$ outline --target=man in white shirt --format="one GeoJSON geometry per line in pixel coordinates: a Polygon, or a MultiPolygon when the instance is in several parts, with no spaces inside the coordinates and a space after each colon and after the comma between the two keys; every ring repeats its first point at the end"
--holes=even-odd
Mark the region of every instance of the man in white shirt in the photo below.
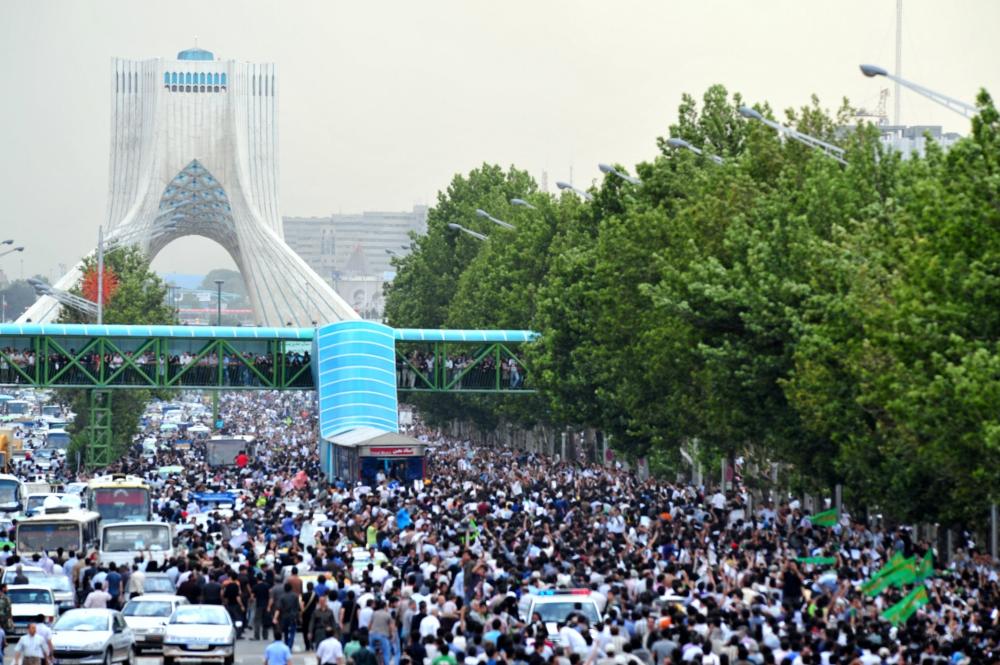
{"type": "Polygon", "coordinates": [[[87,595],[83,605],[84,608],[97,608],[106,609],[111,598],[110,594],[103,590],[101,582],[96,582],[94,585],[94,590],[87,595]]]}
{"type": "Polygon", "coordinates": [[[320,642],[316,650],[316,656],[319,665],[344,665],[345,661],[344,654],[341,642],[335,636],[331,636],[320,642]]]}
{"type": "Polygon", "coordinates": [[[34,623],[29,623],[28,628],[28,633],[21,637],[16,646],[14,660],[15,665],[41,665],[48,659],[48,641],[37,632],[37,625],[34,623]]]}
{"type": "Polygon", "coordinates": [[[419,631],[421,639],[429,636],[436,637],[441,624],[437,616],[439,610],[435,609],[431,609],[428,615],[421,620],[419,627],[419,631]]]}

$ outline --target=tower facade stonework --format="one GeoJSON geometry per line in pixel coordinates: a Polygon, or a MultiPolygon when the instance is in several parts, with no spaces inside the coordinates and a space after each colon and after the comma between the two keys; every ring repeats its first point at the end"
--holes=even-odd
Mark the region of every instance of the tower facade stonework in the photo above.
{"type": "MultiPolygon", "coordinates": [[[[152,257],[176,238],[197,234],[215,241],[227,250],[243,275],[258,326],[305,326],[359,318],[356,312],[284,242],[278,191],[278,77],[275,65],[217,60],[211,52],[199,48],[180,51],[176,60],[161,59],[137,60],[115,59],[112,64],[112,107],[110,173],[105,238],[109,244],[137,244],[152,257]]],[[[23,315],[22,320],[51,321],[58,315],[58,303],[46,295],[23,315]]],[[[70,289],[80,276],[78,265],[57,282],[56,288],[70,289]]]]}

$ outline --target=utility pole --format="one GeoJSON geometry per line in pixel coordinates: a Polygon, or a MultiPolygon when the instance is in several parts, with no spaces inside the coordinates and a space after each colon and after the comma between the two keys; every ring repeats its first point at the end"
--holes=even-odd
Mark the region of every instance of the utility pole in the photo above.
{"type": "MultiPolygon", "coordinates": [[[[897,0],[896,7],[895,69],[895,76],[902,78],[902,18],[903,0],[897,0]]],[[[901,113],[900,83],[896,80],[894,92],[894,122],[897,126],[902,124],[901,113]]]]}
{"type": "Polygon", "coordinates": [[[103,225],[99,226],[98,241],[97,286],[97,325],[103,325],[103,283],[104,261],[103,230],[103,225]]]}

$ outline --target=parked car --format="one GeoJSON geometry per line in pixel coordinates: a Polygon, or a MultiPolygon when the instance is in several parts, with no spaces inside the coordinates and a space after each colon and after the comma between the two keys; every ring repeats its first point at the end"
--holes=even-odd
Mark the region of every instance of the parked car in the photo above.
{"type": "Polygon", "coordinates": [[[158,650],[162,648],[166,625],[174,611],[177,607],[188,604],[188,600],[182,596],[163,594],[144,594],[131,599],[121,611],[126,622],[133,631],[135,638],[135,649],[137,654],[146,649],[154,649],[158,650]]]}
{"type": "Polygon", "coordinates": [[[163,665],[173,665],[179,660],[195,660],[200,663],[209,662],[222,662],[226,665],[233,665],[235,658],[236,631],[228,612],[220,605],[187,605],[178,607],[171,616],[165,631],[163,647],[163,665]]]}
{"type": "Polygon", "coordinates": [[[133,633],[120,612],[108,609],[74,609],[64,613],[54,625],[52,637],[55,665],[109,665],[115,662],[133,662],[134,638],[133,633]]]}

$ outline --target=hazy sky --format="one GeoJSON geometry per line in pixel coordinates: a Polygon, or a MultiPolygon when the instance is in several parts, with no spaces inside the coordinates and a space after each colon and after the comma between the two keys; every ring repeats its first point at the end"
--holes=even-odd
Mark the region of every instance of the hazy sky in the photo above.
{"type": "MultiPolygon", "coordinates": [[[[106,203],[109,146],[110,58],[172,57],[197,41],[220,58],[279,64],[280,171],[284,215],[404,209],[431,202],[453,175],[487,161],[548,173],[550,186],[562,178],[586,186],[602,160],[633,164],[655,155],[655,138],[665,134],[684,91],[699,95],[714,82],[779,109],[806,103],[813,92],[832,108],[845,96],[858,105],[875,105],[882,82],[862,77],[856,65],[865,62],[894,66],[894,0],[629,1],[625,0],[380,1],[112,1],[0,0],[0,199],[3,205],[0,234],[24,244],[24,272],[54,273],[59,263],[71,263],[93,246],[106,203]]],[[[992,0],[904,0],[903,75],[970,103],[981,85],[1000,95],[999,2],[992,0]]],[[[199,272],[230,263],[222,249],[202,238],[187,238],[168,247],[153,264],[159,269],[199,272]]],[[[947,130],[968,132],[963,119],[904,89],[902,118],[906,124],[943,124],[947,130]]],[[[0,268],[17,277],[21,269],[15,254],[0,260],[0,268]]]]}

